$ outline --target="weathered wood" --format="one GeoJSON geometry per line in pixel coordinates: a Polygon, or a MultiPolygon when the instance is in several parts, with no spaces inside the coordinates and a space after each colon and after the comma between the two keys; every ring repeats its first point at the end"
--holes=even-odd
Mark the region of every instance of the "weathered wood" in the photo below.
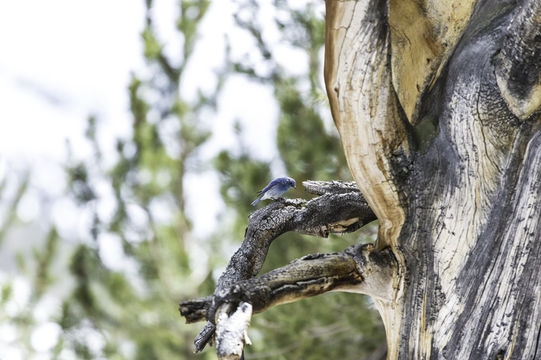
{"type": "Polygon", "coordinates": [[[303,182],[303,186],[307,192],[318,195],[331,194],[338,194],[352,192],[360,192],[355,182],[333,181],[317,181],[309,180],[303,182]]]}
{"type": "Polygon", "coordinates": [[[396,260],[390,248],[379,253],[372,244],[350,246],[341,253],[315,254],[298,259],[283,267],[276,269],[261,276],[240,281],[216,291],[213,296],[181,303],[181,314],[192,322],[208,319],[217,324],[216,339],[219,359],[236,359],[240,357],[244,343],[246,328],[249,322],[245,309],[235,309],[243,304],[250,304],[250,313],[258,313],[277,305],[291,302],[332,291],[341,291],[367,294],[381,302],[391,302],[397,289],[393,288],[393,280],[396,276],[398,268],[396,260]],[[200,312],[203,307],[207,312],[200,312]],[[225,329],[218,333],[219,328],[225,329]],[[229,311],[234,315],[228,316],[229,311]]]}
{"type": "Polygon", "coordinates": [[[396,240],[404,220],[404,209],[400,199],[400,189],[391,165],[394,156],[409,152],[409,146],[406,135],[406,121],[393,88],[390,61],[390,38],[388,30],[386,2],[377,0],[361,1],[327,1],[326,34],[325,47],[334,51],[325,51],[325,81],[333,117],[341,138],[348,165],[359,188],[380,222],[378,241],[378,248],[382,249],[389,245],[396,246],[396,240]]]}
{"type": "Polygon", "coordinates": [[[393,85],[401,105],[409,121],[414,124],[420,120],[418,116],[422,97],[431,86],[440,73],[448,58],[453,51],[467,23],[475,5],[474,1],[466,0],[442,1],[438,0],[390,0],[388,20],[390,28],[396,31],[390,31],[392,53],[391,57],[392,77],[393,85]]]}
{"type": "Polygon", "coordinates": [[[541,25],[541,1],[529,1],[517,8],[513,15],[513,20],[508,23],[505,37],[500,53],[496,55],[495,61],[496,79],[503,98],[514,115],[521,119],[526,119],[541,106],[541,80],[540,76],[541,60],[541,42],[539,38],[541,25]]]}
{"type": "Polygon", "coordinates": [[[362,192],[378,216],[388,220],[393,231],[380,231],[378,240],[391,244],[402,267],[396,281],[401,287],[391,304],[376,301],[386,327],[390,359],[530,359],[541,358],[541,222],[541,139],[540,128],[541,80],[541,3],[537,1],[506,2],[489,0],[476,2],[360,1],[327,1],[326,83],[334,119],[339,130],[350,169],[362,192]],[[443,6],[451,6],[446,16],[431,16],[443,6]],[[404,126],[401,106],[414,127],[404,126]],[[408,92],[393,97],[393,91],[408,92]]]}
{"type": "Polygon", "coordinates": [[[252,311],[252,306],[248,303],[242,302],[237,306],[235,311],[231,311],[232,304],[222,307],[217,315],[216,340],[216,350],[219,360],[238,360],[242,359],[244,344],[252,344],[247,334],[247,330],[251,319],[252,311]]]}
{"type": "Polygon", "coordinates": [[[242,302],[250,303],[255,314],[277,305],[291,302],[317,295],[330,291],[342,291],[367,294],[378,300],[388,302],[392,300],[395,292],[392,280],[396,275],[397,263],[391,250],[377,251],[372,244],[358,244],[350,247],[339,253],[313,254],[296,260],[285,266],[269,272],[263,275],[236,282],[232,285],[221,289],[212,296],[180,303],[182,314],[191,322],[202,321],[208,318],[213,321],[218,321],[215,317],[221,306],[225,304],[238,304],[242,302]],[[201,312],[200,308],[205,308],[207,312],[201,312]]]}
{"type": "MultiPolygon", "coordinates": [[[[242,280],[253,278],[260,271],[272,241],[285,232],[292,231],[315,236],[326,237],[331,233],[345,233],[355,231],[364,225],[376,219],[375,215],[367,204],[357,188],[352,183],[334,182],[306,182],[309,192],[323,194],[309,201],[298,199],[280,199],[259,210],[255,211],[250,217],[250,221],[245,233],[244,240],[239,249],[231,258],[226,269],[218,281],[215,294],[219,294],[227,290],[233,285],[242,280]]],[[[185,301],[180,304],[180,313],[189,322],[201,321],[207,314],[212,298],[208,298],[185,301]]],[[[216,328],[212,322],[208,322],[194,341],[196,353],[200,351],[212,340],[216,328]]]]}

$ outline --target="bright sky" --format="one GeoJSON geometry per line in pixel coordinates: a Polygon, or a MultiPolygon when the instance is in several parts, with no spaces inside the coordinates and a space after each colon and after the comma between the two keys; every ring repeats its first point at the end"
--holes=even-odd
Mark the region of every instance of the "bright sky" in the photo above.
{"type": "MultiPolygon", "coordinates": [[[[110,1],[34,0],[19,0],[0,3],[0,42],[2,49],[0,60],[0,97],[3,101],[0,110],[0,172],[32,168],[35,188],[44,191],[54,197],[60,194],[63,188],[61,164],[66,158],[66,139],[70,141],[74,154],[79,157],[90,156],[91,150],[83,139],[83,132],[88,114],[98,114],[100,130],[99,137],[105,147],[112,150],[115,137],[126,133],[130,130],[127,87],[131,70],[141,72],[144,68],[140,35],[143,24],[143,1],[123,0],[110,1]]],[[[236,118],[240,119],[248,136],[246,140],[251,152],[257,156],[269,160],[275,157],[274,133],[277,115],[271,90],[236,76],[227,83],[220,103],[220,113],[203,121],[212,126],[214,135],[211,142],[203,151],[203,156],[210,160],[220,148],[235,146],[231,124],[236,118]]],[[[189,97],[197,88],[210,89],[214,82],[213,71],[221,64],[225,33],[234,39],[233,55],[248,52],[252,44],[248,36],[234,27],[231,13],[235,10],[231,1],[214,1],[204,21],[195,55],[183,84],[182,93],[189,97]]],[[[189,208],[195,218],[209,211],[197,206],[196,202],[207,204],[218,195],[216,176],[192,176],[187,179],[187,185],[192,188],[189,208]]],[[[178,10],[175,0],[157,0],[155,10],[159,35],[163,40],[174,39],[174,19],[178,10]]],[[[269,33],[267,37],[277,44],[277,55],[287,62],[291,71],[306,69],[301,59],[296,64],[287,48],[279,46],[278,34],[269,33]]],[[[30,221],[39,214],[28,205],[21,215],[30,221]]],[[[165,48],[172,55],[178,53],[177,43],[171,40],[165,48]]],[[[196,232],[203,232],[209,229],[208,223],[198,227],[196,222],[196,232]]]]}
{"type": "MultiPolygon", "coordinates": [[[[0,151],[11,156],[27,158],[31,162],[41,155],[55,160],[64,154],[66,138],[80,140],[82,124],[89,113],[96,112],[105,116],[108,125],[116,129],[126,125],[112,119],[126,118],[127,98],[124,90],[129,79],[129,71],[142,67],[141,46],[137,35],[141,28],[143,8],[139,1],[125,0],[108,1],[102,0],[85,2],[65,0],[40,1],[19,0],[12,2],[3,2],[0,6],[0,32],[3,54],[0,58],[0,94],[4,100],[0,112],[0,151]]],[[[84,153],[84,149],[76,148],[78,152],[84,153]]]]}

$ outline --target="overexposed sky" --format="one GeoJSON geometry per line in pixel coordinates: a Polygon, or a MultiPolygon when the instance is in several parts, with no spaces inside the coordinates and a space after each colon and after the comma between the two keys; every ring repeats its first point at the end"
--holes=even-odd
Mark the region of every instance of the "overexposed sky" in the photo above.
{"type": "MultiPolygon", "coordinates": [[[[129,72],[142,67],[141,46],[138,36],[143,23],[143,5],[140,1],[124,0],[107,1],[103,0],[89,1],[54,0],[44,1],[18,0],[0,3],[0,39],[2,46],[2,55],[0,59],[0,94],[3,104],[0,110],[0,153],[4,155],[27,158],[31,161],[35,160],[34,156],[61,157],[65,149],[65,138],[77,140],[82,136],[81,129],[88,114],[96,113],[105,117],[108,127],[119,128],[126,127],[125,121],[114,121],[126,117],[127,102],[126,87],[129,80],[129,72]]],[[[84,149],[75,148],[77,152],[84,154],[84,149]]]]}
{"type": "MultiPolygon", "coordinates": [[[[144,24],[144,11],[143,0],[85,1],[61,0],[19,0],[0,3],[0,100],[0,174],[32,168],[32,185],[35,190],[53,199],[61,194],[64,188],[62,166],[66,158],[66,142],[68,139],[77,158],[91,157],[91,150],[83,136],[87,117],[95,113],[99,120],[99,138],[104,148],[112,153],[116,137],[129,134],[131,128],[127,89],[131,71],[145,74],[140,37],[144,24]]],[[[210,160],[220,149],[237,147],[231,125],[238,118],[246,131],[246,144],[255,156],[269,161],[277,157],[274,140],[277,113],[271,89],[249,81],[241,76],[234,76],[227,82],[222,96],[219,101],[219,113],[200,120],[213,129],[213,137],[201,154],[204,160],[210,160]]],[[[254,42],[248,35],[235,27],[232,15],[236,8],[231,0],[213,1],[202,25],[196,49],[181,86],[182,95],[188,98],[195,96],[198,89],[211,90],[215,81],[214,72],[222,63],[226,34],[233,41],[232,56],[239,57],[250,52],[254,42]]],[[[208,204],[216,204],[215,214],[221,206],[220,201],[211,201],[218,196],[218,180],[216,175],[209,173],[188,175],[186,182],[189,189],[188,209],[195,220],[205,215],[206,221],[199,226],[197,220],[195,231],[202,234],[210,230],[208,219],[208,204]],[[205,209],[197,203],[207,204],[205,209]]],[[[165,51],[173,57],[180,51],[174,26],[179,4],[174,0],[155,0],[154,12],[158,35],[165,44],[165,51]]],[[[280,44],[279,34],[269,26],[265,36],[274,46],[277,55],[292,73],[306,71],[305,56],[280,44]]],[[[20,214],[29,221],[37,216],[35,201],[27,201],[20,214]]],[[[64,203],[60,208],[58,218],[73,217],[70,207],[64,203]]],[[[271,21],[270,17],[261,18],[262,23],[271,21]]],[[[279,164],[273,167],[280,172],[279,164]]]]}

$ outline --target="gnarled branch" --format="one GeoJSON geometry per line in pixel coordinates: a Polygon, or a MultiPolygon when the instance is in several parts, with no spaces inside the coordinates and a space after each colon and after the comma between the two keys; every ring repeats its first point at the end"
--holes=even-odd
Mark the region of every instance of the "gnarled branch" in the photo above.
{"type": "Polygon", "coordinates": [[[190,301],[182,302],[181,307],[182,314],[191,322],[203,321],[207,317],[214,321],[216,312],[222,304],[237,304],[242,301],[249,303],[253,306],[253,312],[258,313],[277,305],[295,301],[330,291],[344,291],[368,294],[375,298],[387,301],[392,300],[393,292],[391,279],[396,268],[394,255],[388,250],[377,252],[372,244],[358,244],[338,253],[312,254],[296,260],[285,266],[269,272],[261,276],[240,281],[229,287],[217,292],[212,296],[190,301]],[[206,308],[207,312],[200,311],[202,307],[206,308]]]}
{"type": "MultiPolygon", "coordinates": [[[[274,239],[285,232],[292,231],[326,238],[331,233],[345,233],[355,231],[364,225],[376,219],[374,214],[353,182],[320,182],[310,181],[303,184],[309,192],[322,195],[309,201],[298,199],[280,199],[259,210],[255,211],[251,216],[242,245],[232,257],[224,273],[219,279],[215,292],[215,296],[229,290],[234,283],[255,277],[263,265],[269,247],[274,239]]],[[[207,314],[214,297],[181,302],[180,307],[181,315],[186,317],[187,322],[201,321],[207,314]]],[[[196,352],[201,351],[214,335],[215,328],[211,321],[207,323],[194,342],[196,352]]]]}
{"type": "MultiPolygon", "coordinates": [[[[376,251],[372,244],[358,244],[350,247],[339,253],[317,254],[309,255],[296,260],[285,266],[266,273],[262,276],[240,281],[229,287],[217,292],[211,297],[181,303],[181,313],[191,321],[200,321],[206,318],[219,323],[223,317],[224,307],[229,309],[230,305],[249,303],[254,313],[262,312],[271,307],[332,291],[343,291],[367,294],[381,301],[390,302],[393,298],[394,292],[392,279],[398,268],[396,260],[392,252],[389,248],[381,252],[376,251]],[[201,311],[202,303],[204,308],[208,309],[206,314],[201,311]]],[[[238,344],[230,350],[237,354],[248,321],[240,322],[237,328],[217,335],[217,343],[222,342],[238,344]],[[229,336],[233,339],[224,339],[229,336]]],[[[233,353],[219,355],[228,359],[233,353]]]]}

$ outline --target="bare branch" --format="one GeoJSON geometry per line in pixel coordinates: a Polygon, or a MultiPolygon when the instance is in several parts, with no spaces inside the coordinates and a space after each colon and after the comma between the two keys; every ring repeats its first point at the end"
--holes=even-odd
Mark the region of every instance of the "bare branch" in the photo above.
{"type": "Polygon", "coordinates": [[[261,276],[237,282],[233,285],[218,292],[213,296],[191,301],[183,302],[181,306],[183,315],[192,321],[201,321],[207,318],[214,320],[216,313],[223,304],[237,304],[241,302],[247,302],[253,305],[253,313],[258,313],[280,304],[296,301],[330,291],[343,291],[367,294],[384,301],[391,301],[393,297],[392,279],[397,269],[397,262],[389,248],[381,252],[376,251],[372,244],[358,245],[350,247],[341,253],[313,254],[296,260],[285,266],[269,272],[261,276]],[[208,314],[201,314],[199,303],[206,303],[208,314]]]}
{"type": "MultiPolygon", "coordinates": [[[[277,305],[291,302],[317,295],[330,291],[343,291],[367,294],[381,301],[390,302],[394,297],[393,280],[398,268],[396,260],[391,250],[387,249],[381,252],[376,251],[372,244],[359,245],[351,247],[340,253],[316,254],[306,256],[296,260],[285,266],[274,270],[258,277],[240,281],[229,287],[215,293],[214,297],[207,297],[199,300],[181,303],[182,314],[193,321],[205,320],[198,304],[206,301],[208,310],[206,317],[211,320],[215,319],[219,328],[222,314],[232,305],[248,303],[252,305],[255,314],[277,305]]],[[[217,333],[217,342],[224,341],[239,344],[248,323],[244,322],[236,325],[228,325],[228,332],[221,334],[217,333]]]]}
{"type": "MultiPolygon", "coordinates": [[[[326,237],[331,233],[345,233],[355,231],[364,225],[376,219],[374,214],[358,190],[351,183],[337,182],[307,182],[308,188],[312,191],[325,194],[309,201],[298,199],[280,199],[255,212],[251,215],[242,245],[232,257],[224,273],[218,281],[215,295],[230,288],[234,284],[242,280],[253,278],[261,269],[272,241],[280,235],[289,231],[295,231],[300,233],[322,237],[326,237]]],[[[210,304],[207,298],[182,302],[180,306],[181,315],[186,317],[187,322],[200,321],[205,315],[210,304]]],[[[201,351],[207,343],[211,340],[214,333],[214,325],[209,321],[194,342],[196,352],[201,351]]]]}
{"type": "Polygon", "coordinates": [[[309,180],[302,183],[307,192],[318,195],[331,194],[337,194],[351,192],[360,192],[355,182],[333,181],[317,181],[309,180]]]}

